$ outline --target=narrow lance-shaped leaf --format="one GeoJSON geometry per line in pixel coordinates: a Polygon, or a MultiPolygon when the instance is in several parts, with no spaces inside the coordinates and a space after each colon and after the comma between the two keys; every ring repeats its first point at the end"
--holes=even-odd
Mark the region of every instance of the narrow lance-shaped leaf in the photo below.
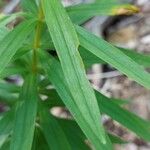
{"type": "Polygon", "coordinates": [[[120,71],[125,74],[130,78],[136,81],[145,87],[150,89],[150,74],[149,74],[145,71],[143,67],[142,67],[118,49],[102,39],[97,37],[94,35],[93,35],[84,29],[78,26],[76,26],[76,29],[78,33],[80,42],[82,46],[95,55],[101,59],[105,61],[120,71]]]}
{"type": "Polygon", "coordinates": [[[99,106],[103,112],[110,116],[110,117],[118,122],[132,131],[145,140],[150,141],[150,122],[147,121],[126,110],[122,108],[118,105],[116,104],[108,98],[100,93],[96,91],[96,94],[99,106]]]}
{"type": "Polygon", "coordinates": [[[67,8],[66,9],[72,21],[77,24],[80,24],[92,17],[97,16],[112,15],[110,16],[117,15],[124,15],[133,14],[139,12],[139,8],[138,8],[135,6],[127,4],[121,4],[117,2],[109,2],[102,0],[102,1],[94,3],[86,4],[77,4],[79,5],[70,6],[67,8]]]}
{"type": "MultiPolygon", "coordinates": [[[[73,25],[71,22],[60,1],[56,0],[44,0],[43,3],[43,8],[47,25],[56,49],[60,60],[67,84],[74,99],[73,99],[75,104],[79,107],[80,111],[84,117],[84,118],[89,125],[93,132],[102,143],[106,143],[104,130],[99,120],[100,119],[100,115],[99,108],[98,109],[96,98],[88,80],[87,80],[82,60],[78,51],[79,42],[73,25]]],[[[93,141],[91,134],[87,133],[84,128],[82,128],[87,136],[93,141]]]]}
{"type": "MultiPolygon", "coordinates": [[[[81,111],[79,106],[77,105],[76,104],[74,98],[71,94],[69,89],[67,85],[66,86],[66,81],[62,71],[62,69],[59,63],[54,58],[43,53],[40,53],[40,59],[42,63],[42,65],[48,76],[48,78],[52,83],[55,87],[59,95],[64,103],[72,114],[75,119],[81,128],[82,130],[88,138],[92,141],[92,143],[95,147],[96,149],[101,150],[111,150],[111,144],[109,140],[108,138],[106,144],[102,144],[99,140],[99,139],[92,130],[89,124],[86,120],[81,111]],[[91,135],[89,136],[86,135],[91,135]]],[[[54,99],[57,100],[57,97],[54,99]]]]}
{"type": "Polygon", "coordinates": [[[0,74],[10,61],[15,54],[17,50],[21,47],[27,37],[33,30],[35,26],[35,20],[27,20],[29,21],[25,21],[17,26],[17,27],[7,34],[3,40],[1,41],[0,42],[0,61],[1,59],[0,64],[0,74]]]}
{"type": "Polygon", "coordinates": [[[40,106],[40,122],[42,130],[44,134],[46,140],[48,144],[50,149],[57,150],[61,149],[62,150],[71,150],[70,144],[69,143],[63,131],[55,118],[51,115],[49,110],[47,106],[46,108],[42,103],[40,106]]]}
{"type": "Polygon", "coordinates": [[[31,150],[34,133],[36,116],[37,110],[38,97],[37,94],[37,78],[36,76],[31,74],[32,75],[27,75],[25,82],[22,89],[18,103],[18,108],[16,114],[14,126],[12,138],[11,143],[10,150],[31,150]]]}
{"type": "MultiPolygon", "coordinates": [[[[126,55],[132,59],[137,63],[143,66],[144,67],[150,67],[150,56],[148,55],[137,52],[134,50],[124,48],[118,47],[116,48],[118,49],[126,55]]],[[[106,62],[99,57],[93,54],[93,53],[82,47],[81,48],[80,46],[79,51],[84,62],[86,67],[90,67],[91,65],[95,63],[105,64],[108,62],[106,62]]]]}

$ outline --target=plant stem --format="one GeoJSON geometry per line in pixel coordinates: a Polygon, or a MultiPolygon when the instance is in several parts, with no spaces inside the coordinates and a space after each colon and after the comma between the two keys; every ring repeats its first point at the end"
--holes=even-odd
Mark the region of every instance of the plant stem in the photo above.
{"type": "Polygon", "coordinates": [[[40,47],[41,34],[43,23],[43,19],[44,17],[42,7],[40,4],[38,16],[38,20],[37,27],[36,27],[34,40],[33,47],[33,61],[32,66],[32,70],[35,74],[37,71],[37,66],[38,62],[37,57],[37,51],[40,47]]]}

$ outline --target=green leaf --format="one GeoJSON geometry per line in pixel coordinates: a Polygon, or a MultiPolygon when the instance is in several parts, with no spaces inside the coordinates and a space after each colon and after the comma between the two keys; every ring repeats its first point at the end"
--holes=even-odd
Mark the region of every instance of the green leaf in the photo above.
{"type": "Polygon", "coordinates": [[[23,74],[27,72],[25,68],[20,67],[16,66],[10,66],[6,67],[0,74],[0,77],[3,78],[8,77],[12,75],[19,75],[23,74]]]}
{"type": "Polygon", "coordinates": [[[64,106],[64,104],[60,99],[59,101],[60,98],[57,93],[54,89],[49,90],[43,89],[42,89],[39,91],[41,95],[42,94],[48,96],[48,97],[45,102],[46,102],[49,107],[58,106],[64,106]]]}
{"type": "MultiPolygon", "coordinates": [[[[106,144],[102,144],[99,140],[99,138],[95,135],[90,126],[85,119],[80,110],[80,109],[79,105],[76,105],[74,98],[71,94],[69,89],[67,85],[66,84],[65,78],[63,74],[62,69],[59,63],[52,57],[45,54],[44,53],[40,53],[41,61],[42,65],[48,76],[48,78],[52,83],[55,87],[59,95],[64,103],[72,114],[86,136],[92,141],[92,143],[97,149],[102,150],[108,150],[112,149],[108,139],[106,144]]],[[[57,100],[56,98],[55,100],[57,100]]]]}
{"type": "Polygon", "coordinates": [[[36,0],[21,0],[21,5],[24,10],[29,12],[30,13],[34,13],[32,14],[37,15],[38,11],[38,6],[37,8],[36,0]]]}
{"type": "MultiPolygon", "coordinates": [[[[89,150],[89,148],[85,143],[86,136],[85,138],[85,136],[76,123],[76,122],[70,120],[58,119],[54,117],[51,116],[48,116],[48,118],[45,118],[45,116],[42,116],[40,117],[43,118],[47,121],[48,119],[49,121],[51,117],[52,117],[53,120],[54,121],[51,120],[51,124],[47,124],[48,125],[48,130],[45,129],[46,135],[48,131],[48,134],[49,132],[48,136],[52,136],[54,134],[50,135],[50,133],[55,130],[57,131],[55,132],[59,132],[59,133],[59,135],[56,137],[57,141],[52,143],[53,140],[50,141],[51,138],[48,138],[49,143],[53,149],[53,145],[55,142],[58,146],[60,145],[57,137],[61,138],[61,142],[62,143],[64,138],[61,135],[61,137],[60,136],[60,133],[61,133],[62,133],[63,131],[63,136],[65,135],[65,139],[67,138],[68,141],[71,147],[71,150],[89,150]],[[53,121],[55,122],[56,123],[56,127],[55,128],[59,125],[59,129],[61,128],[61,132],[58,131],[58,128],[53,130],[53,126],[52,128],[53,121]],[[51,129],[52,131],[50,132],[49,130],[51,129]]],[[[47,111],[48,113],[50,112],[48,111],[47,111]]],[[[54,135],[53,138],[55,137],[54,135]]],[[[50,115],[49,113],[48,115],[50,115]]],[[[44,130],[44,127],[43,128],[44,130]]]]}
{"type": "MultiPolygon", "coordinates": [[[[42,94],[48,96],[48,97],[45,102],[49,107],[58,106],[64,106],[64,104],[62,100],[60,100],[60,98],[55,90],[56,89],[44,89],[43,87],[39,90],[40,94],[42,94]]],[[[116,104],[120,106],[122,106],[130,103],[130,101],[129,100],[121,99],[111,98],[111,102],[112,101],[116,104]]]]}
{"type": "Polygon", "coordinates": [[[15,109],[13,107],[13,109],[5,113],[3,117],[0,121],[0,149],[10,134],[12,129],[14,116],[15,113],[14,112],[15,109]]]}
{"type": "Polygon", "coordinates": [[[118,105],[116,104],[110,99],[98,92],[96,92],[96,94],[99,106],[102,111],[103,112],[110,116],[113,119],[120,123],[124,126],[131,130],[132,131],[145,140],[150,141],[150,122],[148,122],[132,113],[122,108],[118,105]]]}
{"type": "Polygon", "coordinates": [[[0,41],[7,35],[9,31],[8,30],[6,27],[1,27],[0,30],[0,41]]]}
{"type": "Polygon", "coordinates": [[[142,67],[118,49],[102,39],[97,37],[94,35],[93,35],[84,29],[78,26],[76,26],[76,29],[78,33],[80,42],[82,46],[101,59],[105,61],[120,71],[126,75],[130,78],[136,81],[140,84],[149,89],[150,89],[150,74],[149,74],[145,71],[143,67],[142,67]]]}
{"type": "Polygon", "coordinates": [[[136,62],[141,65],[145,67],[150,67],[150,56],[145,54],[139,53],[133,50],[122,48],[119,47],[120,50],[135,61],[136,62]]]}
{"type": "Polygon", "coordinates": [[[79,47],[79,51],[84,63],[87,68],[91,67],[92,65],[97,63],[102,64],[106,64],[106,62],[101,59],[90,52],[84,48],[83,47],[79,47]]]}
{"type": "Polygon", "coordinates": [[[1,73],[11,60],[12,58],[20,47],[21,47],[23,43],[29,34],[34,30],[35,24],[35,20],[27,20],[29,21],[25,21],[17,26],[17,27],[7,34],[3,40],[1,41],[0,42],[0,61],[1,59],[0,64],[0,75],[1,77],[1,73]]]}
{"type": "Polygon", "coordinates": [[[72,6],[70,6],[67,8],[66,9],[72,21],[77,24],[81,24],[88,20],[89,19],[95,16],[97,16],[102,15],[100,16],[109,15],[119,15],[131,14],[139,12],[139,9],[136,7],[132,5],[126,4],[121,4],[115,1],[109,1],[109,4],[108,2],[104,0],[100,0],[99,2],[87,4],[80,4],[72,6]]]}
{"type": "Polygon", "coordinates": [[[34,138],[32,146],[32,150],[49,150],[49,148],[45,138],[40,128],[41,127],[36,127],[35,130],[34,138]]]}
{"type": "Polygon", "coordinates": [[[90,131],[91,132],[93,132],[102,143],[106,143],[104,130],[101,124],[99,123],[100,115],[99,109],[97,103],[94,93],[88,80],[87,79],[82,60],[78,51],[78,48],[79,44],[77,36],[72,23],[71,22],[60,1],[54,0],[44,0],[43,3],[43,8],[47,25],[56,49],[59,57],[64,75],[69,89],[74,101],[72,102],[76,105],[77,105],[86,123],[82,124],[81,128],[83,129],[85,133],[92,142],[96,141],[92,138],[90,131]],[[91,129],[91,131],[86,127],[87,128],[85,131],[85,124],[87,125],[88,124],[91,129]]]}
{"type": "Polygon", "coordinates": [[[55,119],[50,113],[48,108],[46,106],[45,108],[43,104],[41,104],[40,111],[40,124],[46,140],[48,144],[50,149],[57,150],[61,149],[62,150],[71,150],[70,144],[69,144],[65,135],[63,131],[56,120],[55,119]]]}
{"type": "Polygon", "coordinates": [[[58,122],[62,128],[68,139],[68,140],[72,147],[72,150],[90,150],[90,149],[86,144],[85,142],[86,138],[85,136],[75,121],[72,120],[58,119],[57,118],[58,122]]]}
{"type": "Polygon", "coordinates": [[[14,84],[4,81],[0,81],[0,89],[6,90],[8,92],[14,93],[18,93],[20,91],[20,87],[14,84]]]}
{"type": "Polygon", "coordinates": [[[9,92],[3,89],[0,89],[0,102],[4,103],[5,104],[11,105],[15,103],[18,97],[17,95],[9,92]]]}
{"type": "Polygon", "coordinates": [[[1,148],[0,149],[1,150],[9,150],[10,148],[10,138],[7,138],[5,142],[1,148]]]}
{"type": "Polygon", "coordinates": [[[80,4],[72,6],[67,7],[66,9],[72,21],[77,24],[81,24],[87,20],[95,16],[104,16],[109,15],[111,16],[116,15],[120,15],[121,12],[122,16],[124,14],[128,14],[130,10],[130,12],[131,14],[139,11],[138,10],[139,9],[135,7],[135,6],[127,4],[120,4],[117,2],[108,2],[103,0],[95,3],[84,4],[80,4]],[[137,11],[135,11],[136,9],[137,9],[137,11]]]}
{"type": "Polygon", "coordinates": [[[12,138],[11,143],[10,150],[29,150],[31,149],[34,133],[35,126],[35,122],[37,110],[38,97],[37,96],[37,79],[35,75],[29,74],[31,75],[27,75],[26,79],[23,86],[22,90],[20,94],[20,101],[18,101],[18,108],[16,114],[14,126],[12,138]]]}
{"type": "MultiPolygon", "coordinates": [[[[85,143],[86,138],[83,133],[80,129],[78,125],[77,125],[75,121],[71,120],[59,119],[57,119],[59,123],[63,129],[68,138],[70,143],[72,143],[72,149],[75,150],[87,150],[87,149],[89,150],[89,148],[85,143]],[[77,139],[79,140],[76,140],[77,139]]],[[[127,143],[118,137],[118,136],[108,133],[108,135],[110,139],[113,142],[111,143],[117,144],[115,143],[121,144],[123,144],[127,143]]]]}
{"type": "Polygon", "coordinates": [[[111,98],[111,102],[112,101],[116,104],[120,106],[124,106],[125,105],[130,104],[130,100],[125,99],[121,99],[111,98]]]}
{"type": "MultiPolygon", "coordinates": [[[[118,49],[133,60],[137,63],[145,67],[150,67],[150,56],[145,54],[139,53],[134,50],[124,48],[118,47],[117,47],[118,49]]],[[[79,47],[79,51],[82,58],[86,67],[88,67],[92,66],[92,65],[97,63],[101,64],[105,64],[108,62],[106,62],[99,57],[95,55],[86,49],[82,47],[79,47]]]]}
{"type": "Polygon", "coordinates": [[[19,49],[18,50],[14,56],[13,57],[12,61],[13,61],[20,58],[21,57],[30,51],[30,48],[25,46],[23,47],[22,47],[19,49]]]}

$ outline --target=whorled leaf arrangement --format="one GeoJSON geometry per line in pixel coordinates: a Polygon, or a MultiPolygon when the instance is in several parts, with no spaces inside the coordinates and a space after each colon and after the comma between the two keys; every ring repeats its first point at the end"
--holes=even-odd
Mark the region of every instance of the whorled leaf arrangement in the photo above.
{"type": "Polygon", "coordinates": [[[88,4],[81,4],[65,8],[59,0],[21,0],[20,4],[24,12],[8,15],[0,14],[0,93],[0,102],[9,109],[0,114],[0,150],[89,150],[93,148],[97,150],[112,150],[115,143],[124,144],[127,142],[118,137],[107,132],[104,128],[101,122],[101,116],[100,112],[106,114],[119,123],[133,132],[146,141],[150,141],[150,122],[147,121],[124,109],[118,104],[114,98],[108,98],[92,88],[86,76],[86,70],[95,63],[105,64],[109,64],[133,80],[147,88],[150,88],[150,75],[145,71],[144,67],[150,67],[150,57],[130,50],[114,46],[107,42],[101,38],[95,36],[79,25],[91,18],[100,15],[108,15],[133,14],[139,11],[137,7],[127,4],[120,4],[111,0],[109,4],[106,0],[98,0],[94,3],[88,4]],[[58,118],[51,113],[51,109],[55,107],[67,107],[71,114],[72,119],[62,119],[58,118]],[[21,79],[25,82],[21,86],[15,83],[9,83],[6,79],[12,76],[17,75],[17,78],[21,79]],[[22,22],[12,29],[9,29],[7,24],[19,17],[21,17],[22,22]],[[47,88],[52,85],[55,88],[47,88]]]}

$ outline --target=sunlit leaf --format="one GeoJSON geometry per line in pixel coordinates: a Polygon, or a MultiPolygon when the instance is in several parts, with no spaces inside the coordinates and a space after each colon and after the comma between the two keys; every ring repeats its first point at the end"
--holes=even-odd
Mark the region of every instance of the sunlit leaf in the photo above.
{"type": "Polygon", "coordinates": [[[142,67],[118,49],[107,42],[101,38],[99,38],[82,28],[78,26],[76,26],[76,29],[78,33],[81,45],[89,51],[101,59],[105,61],[126,75],[130,78],[136,81],[145,87],[150,89],[150,74],[149,74],[145,71],[143,67],[142,67]]]}
{"type": "Polygon", "coordinates": [[[80,110],[80,107],[74,103],[74,99],[71,94],[66,83],[62,70],[62,69],[59,63],[51,57],[46,55],[42,53],[40,53],[42,60],[41,58],[42,65],[48,76],[47,76],[50,81],[52,82],[56,89],[59,95],[64,103],[70,111],[81,128],[86,135],[87,135],[87,133],[92,137],[88,139],[93,139],[92,142],[92,144],[100,150],[107,149],[105,150],[109,150],[111,149],[111,145],[108,139],[107,144],[102,144],[97,137],[92,131],[89,125],[84,118],[80,110]]]}
{"type": "MultiPolygon", "coordinates": [[[[71,94],[73,97],[74,102],[78,107],[79,108],[81,113],[88,124],[92,131],[102,143],[105,143],[105,135],[104,130],[102,126],[99,122],[100,114],[99,109],[97,106],[96,98],[88,80],[87,80],[82,60],[78,51],[79,42],[73,25],[70,20],[65,10],[59,1],[55,0],[46,0],[41,2],[43,2],[43,8],[47,25],[58,54],[62,67],[63,72],[69,89],[70,89],[71,94]]],[[[85,127],[80,127],[82,128],[87,136],[93,141],[91,134],[89,134],[90,129],[85,131],[85,127]]]]}

